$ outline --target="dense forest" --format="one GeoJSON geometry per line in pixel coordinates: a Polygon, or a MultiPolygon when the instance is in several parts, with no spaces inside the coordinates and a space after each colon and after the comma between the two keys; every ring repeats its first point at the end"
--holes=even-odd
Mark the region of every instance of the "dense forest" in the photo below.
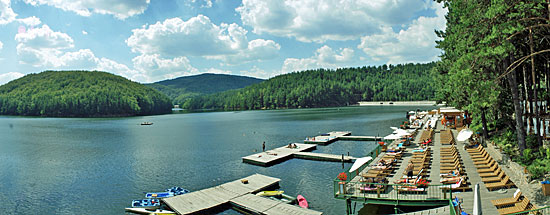
{"type": "Polygon", "coordinates": [[[47,71],[36,74],[30,74],[0,86],[0,114],[7,115],[44,116],[79,117],[122,116],[161,114],[171,112],[171,103],[169,98],[153,89],[119,76],[104,72],[92,71],[47,71]]]}
{"type": "Polygon", "coordinates": [[[189,109],[213,109],[230,110],[255,109],[302,108],[340,106],[354,104],[360,101],[404,101],[427,100],[434,98],[434,79],[431,72],[436,63],[413,64],[352,68],[345,68],[333,70],[321,69],[290,73],[278,76],[257,84],[252,85],[242,89],[195,97],[186,101],[182,107],[189,109]]]}
{"type": "Polygon", "coordinates": [[[146,85],[159,90],[170,98],[174,104],[182,104],[189,98],[201,95],[215,93],[234,89],[238,89],[264,81],[260,79],[250,77],[220,74],[212,74],[206,73],[204,74],[190,76],[186,76],[168,80],[161,81],[146,85]]]}
{"type": "Polygon", "coordinates": [[[437,33],[442,40],[437,42],[439,48],[445,51],[436,67],[439,74],[437,99],[475,114],[472,128],[499,145],[502,149],[510,154],[513,160],[528,166],[528,171],[536,178],[543,176],[550,168],[550,149],[543,147],[543,140],[549,137],[548,131],[550,95],[548,90],[550,89],[550,6],[546,0],[529,0],[525,1],[507,0],[481,1],[461,1],[446,0],[442,1],[449,10],[446,29],[437,33]]]}

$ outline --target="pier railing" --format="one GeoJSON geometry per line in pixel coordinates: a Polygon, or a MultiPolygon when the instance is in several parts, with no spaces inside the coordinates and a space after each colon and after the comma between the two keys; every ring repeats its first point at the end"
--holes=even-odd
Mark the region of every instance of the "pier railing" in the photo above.
{"type": "Polygon", "coordinates": [[[371,183],[352,181],[346,181],[334,180],[334,194],[335,198],[345,199],[349,198],[358,199],[364,199],[386,201],[403,201],[401,200],[410,201],[446,201],[452,198],[451,185],[445,185],[441,184],[433,185],[426,185],[422,187],[404,184],[387,184],[371,183]]]}
{"type": "MultiPolygon", "coordinates": [[[[374,160],[381,152],[382,147],[379,145],[377,145],[369,154],[373,159],[368,162],[364,164],[359,168],[355,171],[348,174],[350,175],[348,176],[346,181],[350,181],[354,178],[360,173],[374,161],[374,160]]],[[[349,170],[345,172],[347,172],[350,170],[348,169],[349,170]]]]}
{"type": "Polygon", "coordinates": [[[547,207],[544,207],[536,209],[526,211],[510,214],[511,215],[527,214],[531,214],[542,215],[550,214],[550,206],[545,206],[547,207]]]}

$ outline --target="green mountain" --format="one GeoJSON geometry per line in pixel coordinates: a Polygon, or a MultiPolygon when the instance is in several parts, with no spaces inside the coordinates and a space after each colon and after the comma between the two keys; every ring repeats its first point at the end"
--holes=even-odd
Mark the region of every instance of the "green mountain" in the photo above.
{"type": "Polygon", "coordinates": [[[146,84],[160,91],[172,99],[173,104],[182,104],[189,98],[201,95],[215,93],[234,89],[238,89],[264,81],[262,79],[252,78],[253,77],[206,73],[198,75],[181,77],[174,79],[161,81],[150,84],[146,84]]]}
{"type": "Polygon", "coordinates": [[[88,117],[145,115],[171,113],[171,103],[169,98],[161,93],[151,88],[116,75],[105,72],[92,71],[47,71],[36,74],[30,74],[0,86],[0,115],[15,115],[69,117],[88,117]]]}
{"type": "Polygon", "coordinates": [[[224,92],[196,97],[185,102],[182,108],[191,109],[221,109],[226,110],[259,109],[296,108],[319,107],[342,106],[356,103],[360,101],[406,101],[429,100],[434,98],[435,87],[432,72],[435,62],[425,64],[385,65],[376,67],[344,68],[333,70],[321,69],[290,73],[278,76],[257,84],[251,85],[243,89],[226,91],[224,92]]]}

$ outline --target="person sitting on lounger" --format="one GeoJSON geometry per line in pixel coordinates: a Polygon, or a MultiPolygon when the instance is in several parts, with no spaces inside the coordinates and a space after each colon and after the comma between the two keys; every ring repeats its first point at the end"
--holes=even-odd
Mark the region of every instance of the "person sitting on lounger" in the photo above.
{"type": "Polygon", "coordinates": [[[448,173],[446,173],[440,174],[440,177],[454,177],[461,176],[460,171],[458,169],[454,169],[456,170],[453,170],[448,173]]]}

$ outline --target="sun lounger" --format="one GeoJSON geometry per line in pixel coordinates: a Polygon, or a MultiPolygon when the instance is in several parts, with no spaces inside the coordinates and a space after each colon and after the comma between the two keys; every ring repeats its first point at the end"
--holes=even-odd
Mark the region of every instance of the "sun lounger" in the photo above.
{"type": "Polygon", "coordinates": [[[488,177],[482,178],[482,182],[486,183],[497,182],[501,181],[506,175],[503,171],[499,171],[501,172],[497,175],[499,176],[492,177],[488,177]]]}
{"type": "Polygon", "coordinates": [[[496,161],[492,159],[490,159],[492,160],[488,162],[490,163],[484,164],[475,165],[478,170],[479,173],[479,169],[483,169],[490,168],[494,165],[496,165],[496,161]]]}
{"type": "MultiPolygon", "coordinates": [[[[453,191],[461,191],[463,192],[467,190],[471,190],[471,189],[466,183],[463,177],[459,181],[451,185],[450,188],[453,191]]],[[[449,187],[445,186],[443,187],[439,187],[444,190],[449,190],[449,187]]]]}
{"type": "Polygon", "coordinates": [[[503,215],[505,214],[509,214],[516,213],[524,211],[529,210],[531,206],[530,203],[529,199],[524,197],[524,198],[517,203],[513,204],[515,205],[511,207],[507,207],[498,209],[499,214],[503,215]]]}
{"type": "Polygon", "coordinates": [[[491,200],[491,202],[495,207],[500,208],[502,207],[514,205],[516,203],[520,201],[520,198],[522,195],[521,191],[519,189],[514,193],[513,197],[507,198],[498,199],[494,200],[491,200]]]}
{"type": "Polygon", "coordinates": [[[475,148],[466,149],[466,151],[470,153],[471,152],[479,152],[483,149],[485,149],[480,145],[479,145],[475,148]]]}
{"type": "Polygon", "coordinates": [[[494,169],[490,172],[484,173],[479,174],[480,177],[483,178],[494,177],[498,176],[498,174],[502,171],[503,171],[499,166],[495,165],[495,166],[491,168],[494,169]]]}
{"type": "Polygon", "coordinates": [[[510,179],[508,175],[506,175],[503,179],[498,182],[490,183],[485,183],[485,185],[487,188],[487,189],[491,191],[496,189],[503,188],[509,188],[516,185],[510,180],[510,179]]]}
{"type": "Polygon", "coordinates": [[[477,171],[479,174],[490,173],[494,172],[497,168],[499,168],[498,164],[495,163],[497,162],[493,163],[492,164],[492,165],[487,168],[483,167],[484,168],[478,168],[477,171]]]}

